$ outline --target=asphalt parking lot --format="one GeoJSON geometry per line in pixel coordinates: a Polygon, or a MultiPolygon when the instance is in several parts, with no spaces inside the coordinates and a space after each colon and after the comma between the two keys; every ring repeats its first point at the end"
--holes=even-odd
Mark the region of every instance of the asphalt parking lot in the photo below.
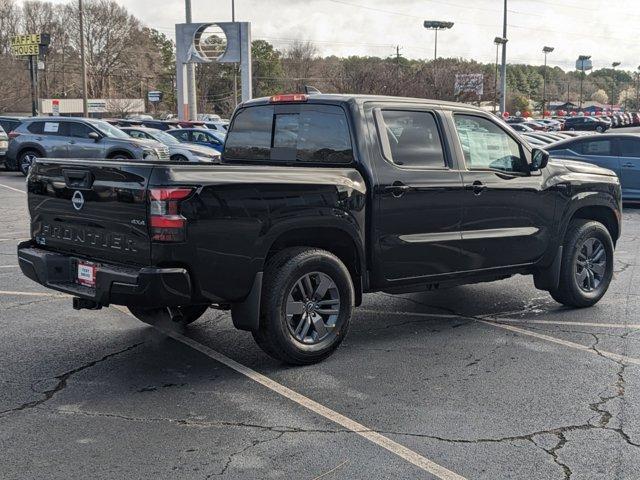
{"type": "Polygon", "coordinates": [[[264,355],[247,332],[234,331],[228,313],[212,310],[183,333],[168,334],[145,325],[115,307],[94,312],[72,310],[70,298],[49,291],[23,277],[16,265],[15,244],[29,235],[23,176],[5,172],[0,173],[0,425],[0,477],[4,479],[61,478],[254,479],[273,478],[300,479],[636,479],[640,477],[640,304],[638,259],[640,255],[640,209],[625,209],[622,240],[618,243],[614,283],[600,304],[587,310],[567,310],[535,288],[529,276],[429,293],[395,296],[371,293],[357,313],[348,336],[338,352],[320,365],[298,368],[284,366],[264,355]]]}

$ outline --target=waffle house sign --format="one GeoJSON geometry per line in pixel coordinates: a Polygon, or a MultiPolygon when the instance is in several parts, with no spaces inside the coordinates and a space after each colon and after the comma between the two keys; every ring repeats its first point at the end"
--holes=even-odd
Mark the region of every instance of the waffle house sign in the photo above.
{"type": "Polygon", "coordinates": [[[21,57],[43,55],[50,42],[50,38],[49,34],[27,34],[25,35],[17,35],[11,38],[11,48],[13,55],[21,57]]]}

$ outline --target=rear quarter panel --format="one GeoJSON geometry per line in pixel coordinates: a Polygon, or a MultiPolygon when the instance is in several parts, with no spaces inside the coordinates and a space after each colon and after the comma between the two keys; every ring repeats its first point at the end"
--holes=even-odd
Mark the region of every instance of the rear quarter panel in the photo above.
{"type": "Polygon", "coordinates": [[[275,241],[292,230],[303,228],[308,229],[336,228],[348,234],[360,249],[365,243],[365,200],[366,188],[362,177],[356,170],[348,168],[247,166],[226,165],[212,166],[186,165],[169,168],[155,168],[150,182],[152,186],[171,185],[198,186],[198,192],[182,204],[182,213],[188,220],[187,242],[179,245],[165,246],[158,244],[152,245],[152,263],[159,265],[181,265],[189,269],[196,284],[196,288],[204,298],[214,302],[218,300],[233,301],[241,300],[250,290],[255,274],[263,269],[266,256],[275,241]]]}

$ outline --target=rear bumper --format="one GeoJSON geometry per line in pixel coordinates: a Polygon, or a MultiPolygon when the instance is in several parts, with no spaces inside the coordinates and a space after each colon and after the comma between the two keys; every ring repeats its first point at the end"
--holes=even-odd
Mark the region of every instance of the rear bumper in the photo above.
{"type": "Polygon", "coordinates": [[[157,268],[147,267],[138,269],[100,263],[97,271],[95,288],[81,285],[75,282],[78,262],[78,257],[48,251],[37,247],[31,240],[18,245],[18,257],[19,265],[24,275],[43,286],[81,298],[87,299],[105,307],[111,304],[147,307],[190,305],[192,298],[192,286],[190,276],[185,268],[157,268]]]}

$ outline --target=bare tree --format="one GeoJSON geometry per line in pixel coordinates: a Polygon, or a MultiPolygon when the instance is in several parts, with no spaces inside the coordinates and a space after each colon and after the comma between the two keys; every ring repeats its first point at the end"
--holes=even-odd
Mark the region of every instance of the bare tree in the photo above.
{"type": "Polygon", "coordinates": [[[318,49],[314,44],[308,41],[304,41],[296,40],[285,51],[282,58],[283,67],[285,71],[293,89],[298,91],[302,91],[304,87],[312,78],[313,71],[318,55],[318,49]]]}

